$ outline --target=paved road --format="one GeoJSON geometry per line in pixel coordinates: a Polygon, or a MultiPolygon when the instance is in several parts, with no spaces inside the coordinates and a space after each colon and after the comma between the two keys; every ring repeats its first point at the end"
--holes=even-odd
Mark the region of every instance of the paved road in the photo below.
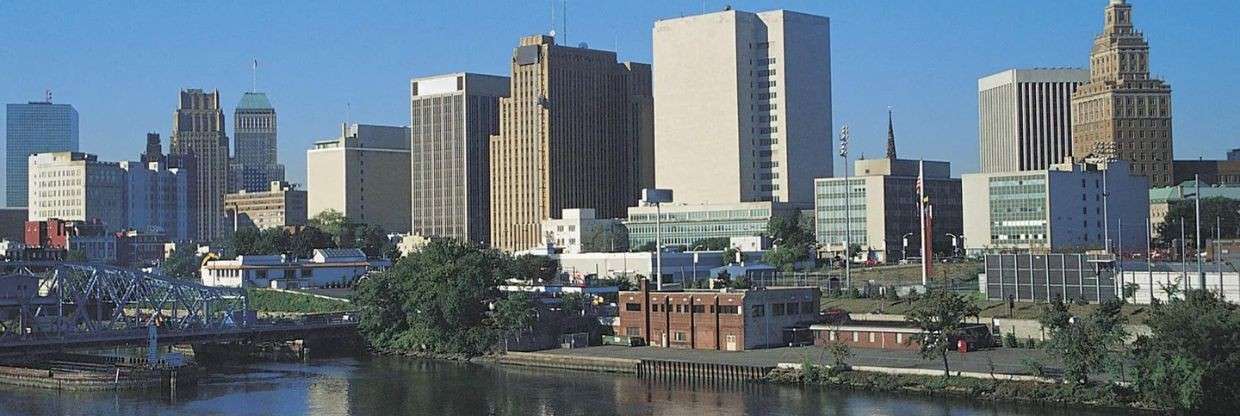
{"type": "MultiPolygon", "coordinates": [[[[815,363],[825,364],[831,361],[829,353],[822,347],[790,347],[731,352],[644,347],[599,346],[594,347],[540,351],[544,353],[616,358],[670,360],[707,363],[765,366],[774,366],[779,363],[803,363],[807,357],[815,363]]],[[[1041,350],[1000,348],[986,350],[966,353],[950,352],[948,358],[952,370],[987,373],[992,371],[1007,374],[1031,374],[1030,367],[1024,364],[1025,358],[1044,363],[1049,370],[1057,372],[1058,363],[1041,350]]],[[[851,365],[901,368],[942,369],[941,359],[923,359],[916,351],[905,351],[858,348],[852,348],[853,357],[845,361],[851,365]]]]}

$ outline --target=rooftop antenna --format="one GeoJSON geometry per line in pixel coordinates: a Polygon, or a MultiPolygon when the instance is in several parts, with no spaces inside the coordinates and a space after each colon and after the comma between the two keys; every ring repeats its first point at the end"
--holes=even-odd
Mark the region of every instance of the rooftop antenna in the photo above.
{"type": "Polygon", "coordinates": [[[554,0],[552,0],[550,3],[551,28],[549,34],[550,36],[555,37],[556,35],[556,9],[554,0]]]}
{"type": "Polygon", "coordinates": [[[561,4],[562,10],[561,17],[562,21],[561,28],[561,35],[563,38],[563,44],[567,44],[568,39],[566,35],[567,33],[567,0],[562,0],[561,4]]]}
{"type": "Polygon", "coordinates": [[[52,102],[52,91],[50,88],[45,90],[45,100],[48,104],[52,102]]]}
{"type": "Polygon", "coordinates": [[[256,83],[258,63],[257,59],[252,60],[252,87],[250,91],[251,93],[256,92],[256,83]]]}

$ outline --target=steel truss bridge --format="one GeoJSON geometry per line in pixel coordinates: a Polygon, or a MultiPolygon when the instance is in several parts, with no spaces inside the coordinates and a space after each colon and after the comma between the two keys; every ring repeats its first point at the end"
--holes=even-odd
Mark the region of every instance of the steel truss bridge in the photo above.
{"type": "Polygon", "coordinates": [[[258,321],[249,309],[245,291],[239,288],[211,287],[188,281],[135,270],[90,263],[21,261],[17,262],[0,262],[0,354],[29,354],[69,349],[148,344],[153,332],[159,343],[263,341],[336,336],[353,333],[357,319],[346,314],[321,315],[299,321],[267,322],[258,321]]]}

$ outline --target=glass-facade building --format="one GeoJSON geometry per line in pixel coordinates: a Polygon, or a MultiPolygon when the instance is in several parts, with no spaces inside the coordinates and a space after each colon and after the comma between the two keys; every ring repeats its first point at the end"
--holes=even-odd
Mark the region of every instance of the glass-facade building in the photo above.
{"type": "Polygon", "coordinates": [[[864,247],[868,245],[867,236],[867,206],[866,201],[867,187],[865,178],[847,178],[847,189],[851,194],[845,195],[845,178],[835,178],[828,180],[822,179],[815,181],[815,204],[816,237],[819,243],[826,245],[837,244],[842,245],[846,240],[851,244],[858,244],[864,247]],[[845,239],[846,231],[849,236],[845,239]]]}
{"type": "Polygon", "coordinates": [[[26,207],[28,203],[28,173],[29,155],[37,153],[56,152],[75,152],[79,150],[79,124],[78,113],[72,105],[46,102],[30,102],[26,104],[8,104],[6,110],[6,205],[10,207],[26,207]]]}
{"type": "MultiPolygon", "coordinates": [[[[774,215],[789,216],[798,216],[800,211],[793,205],[786,203],[764,202],[745,202],[732,204],[665,205],[660,208],[662,241],[663,245],[682,245],[689,246],[703,239],[759,236],[765,233],[769,221],[774,215]]],[[[629,247],[639,247],[656,240],[656,221],[658,217],[655,206],[629,207],[627,218],[624,222],[629,231],[629,247]]]]}
{"type": "Polygon", "coordinates": [[[1047,215],[1048,211],[1047,194],[1047,178],[1045,174],[990,177],[988,181],[990,196],[991,240],[1000,245],[1039,248],[1049,248],[1047,215]]]}

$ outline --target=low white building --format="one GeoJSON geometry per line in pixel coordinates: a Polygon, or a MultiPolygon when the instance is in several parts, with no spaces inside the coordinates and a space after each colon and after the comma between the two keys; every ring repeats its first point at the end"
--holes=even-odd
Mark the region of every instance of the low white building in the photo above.
{"type": "Polygon", "coordinates": [[[283,255],[240,256],[231,260],[210,260],[199,270],[203,284],[209,286],[238,287],[321,287],[350,285],[366,275],[369,271],[385,268],[388,263],[386,260],[369,261],[360,249],[316,249],[311,259],[297,259],[283,255]]]}
{"type": "MultiPolygon", "coordinates": [[[[633,278],[638,275],[654,278],[656,266],[656,257],[654,252],[629,252],[627,253],[593,253],[559,254],[551,256],[559,262],[561,272],[567,275],[570,281],[578,281],[589,275],[594,275],[601,278],[620,277],[633,278]]],[[[665,283],[707,279],[711,277],[711,269],[725,265],[723,258],[723,251],[708,251],[680,252],[664,251],[662,255],[662,264],[661,269],[665,283]]],[[[764,252],[760,251],[742,252],[743,261],[749,263],[759,262],[764,252]]]]}
{"type": "Polygon", "coordinates": [[[595,209],[563,209],[559,219],[545,219],[540,223],[545,243],[562,249],[562,253],[577,253],[597,251],[605,251],[612,252],[628,250],[628,235],[620,219],[597,219],[595,209]]]}

